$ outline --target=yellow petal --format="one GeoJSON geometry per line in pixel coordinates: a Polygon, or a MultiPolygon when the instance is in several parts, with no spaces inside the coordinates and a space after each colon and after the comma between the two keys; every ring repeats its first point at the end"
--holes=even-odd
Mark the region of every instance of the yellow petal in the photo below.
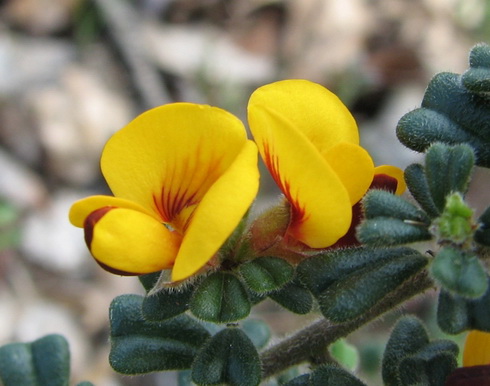
{"type": "Polygon", "coordinates": [[[473,330],[468,333],[464,349],[463,358],[463,366],[465,367],[481,365],[490,365],[490,333],[473,330]]]}
{"type": "Polygon", "coordinates": [[[69,219],[72,224],[80,228],[84,226],[84,222],[89,214],[98,209],[106,207],[117,207],[131,209],[145,213],[149,215],[155,215],[152,213],[147,211],[141,206],[131,201],[111,196],[97,195],[96,196],[92,196],[76,201],[70,209],[69,215],[69,219]]]}
{"type": "Polygon", "coordinates": [[[91,213],[87,218],[84,225],[86,242],[93,256],[101,266],[114,273],[135,275],[149,273],[171,268],[174,262],[181,240],[180,236],[175,232],[171,232],[161,223],[150,216],[135,210],[123,208],[110,208],[106,207],[91,213]]]}
{"type": "Polygon", "coordinates": [[[274,113],[264,117],[262,124],[267,126],[279,124],[275,121],[276,115],[289,122],[289,126],[303,133],[315,147],[323,153],[339,142],[346,142],[359,144],[359,137],[357,125],[351,114],[337,96],[319,84],[304,80],[284,80],[260,87],[252,95],[249,102],[249,113],[253,115],[255,110],[260,110],[264,108],[274,113]]]}
{"type": "MultiPolygon", "coordinates": [[[[352,214],[352,208],[348,192],[335,172],[328,164],[318,150],[304,134],[293,126],[289,120],[275,110],[271,110],[266,105],[258,107],[252,104],[249,108],[249,123],[260,152],[264,161],[276,182],[292,205],[292,218],[288,234],[313,248],[323,248],[333,244],[346,233],[350,226],[352,214]]],[[[309,116],[305,115],[304,119],[309,121],[309,116]]]]}
{"type": "Polygon", "coordinates": [[[364,195],[368,189],[373,179],[374,171],[374,164],[368,152],[360,146],[353,144],[344,142],[336,145],[329,149],[324,156],[327,161],[336,173],[349,193],[350,201],[352,205],[356,204],[364,195]]]}
{"type": "Polygon", "coordinates": [[[395,194],[400,195],[404,193],[406,189],[406,184],[404,178],[404,171],[397,167],[389,165],[382,165],[376,167],[374,171],[375,175],[383,174],[395,178],[397,181],[397,186],[395,194]]]}
{"type": "Polygon", "coordinates": [[[223,110],[211,106],[186,103],[175,103],[152,109],[139,116],[112,137],[105,146],[101,160],[102,171],[114,195],[136,202],[148,210],[159,214],[163,221],[170,223],[182,210],[199,202],[209,188],[227,169],[240,151],[246,141],[246,132],[242,123],[233,115],[223,110]]]}
{"type": "Polygon", "coordinates": [[[257,165],[257,146],[252,142],[247,140],[241,152],[229,168],[210,188],[194,212],[187,229],[172,272],[172,281],[178,281],[184,279],[195,273],[209,261],[235,229],[253,201],[257,193],[259,184],[259,175],[257,165]]]}

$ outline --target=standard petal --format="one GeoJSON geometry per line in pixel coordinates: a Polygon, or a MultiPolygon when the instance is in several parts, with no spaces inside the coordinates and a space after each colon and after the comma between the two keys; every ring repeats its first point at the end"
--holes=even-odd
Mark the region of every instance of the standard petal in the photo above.
{"type": "MultiPolygon", "coordinates": [[[[277,125],[276,115],[289,122],[289,128],[302,132],[321,152],[327,151],[330,147],[340,142],[359,144],[359,137],[357,125],[351,114],[337,96],[319,84],[304,80],[284,80],[260,87],[251,96],[249,103],[249,115],[254,115],[256,110],[267,109],[275,114],[268,114],[261,123],[268,126],[277,125]]],[[[252,131],[260,130],[260,127],[251,127],[252,131]]]]}
{"type": "Polygon", "coordinates": [[[141,206],[131,201],[111,196],[95,195],[76,201],[70,209],[69,216],[70,222],[75,226],[82,228],[85,220],[89,214],[98,209],[106,207],[117,207],[131,209],[156,217],[154,213],[148,211],[141,206]]]}
{"type": "Polygon", "coordinates": [[[194,212],[187,229],[172,272],[172,281],[178,281],[184,279],[195,273],[208,262],[219,249],[237,226],[252,203],[257,193],[259,184],[259,174],[257,166],[257,147],[253,142],[247,141],[242,150],[230,167],[210,188],[194,212]]]}
{"type": "Polygon", "coordinates": [[[182,238],[175,232],[171,231],[161,223],[149,215],[130,209],[104,207],[93,212],[86,218],[84,226],[86,243],[93,256],[102,267],[111,272],[126,275],[137,275],[155,272],[172,267],[182,238]]]}
{"type": "Polygon", "coordinates": [[[199,202],[207,191],[228,168],[240,151],[246,141],[246,132],[242,123],[235,116],[221,109],[209,106],[186,103],[175,103],[152,109],[139,116],[111,138],[104,149],[101,160],[102,171],[114,195],[136,202],[151,211],[158,213],[163,220],[170,223],[182,210],[199,202]]]}
{"type": "Polygon", "coordinates": [[[396,179],[397,181],[397,185],[396,189],[395,194],[400,195],[404,193],[406,189],[406,185],[404,177],[404,173],[402,169],[391,165],[382,165],[376,167],[374,171],[374,175],[383,175],[383,174],[396,179]]]}
{"type": "Polygon", "coordinates": [[[463,358],[463,366],[465,367],[481,365],[490,365],[490,333],[475,330],[468,332],[464,349],[463,358]]]}
{"type": "Polygon", "coordinates": [[[263,159],[274,179],[292,205],[292,218],[288,234],[313,248],[322,248],[330,246],[346,233],[349,228],[352,212],[350,199],[348,193],[341,180],[308,138],[300,131],[291,126],[291,121],[285,118],[274,110],[270,110],[265,105],[260,108],[249,108],[249,123],[260,152],[263,159]]]}
{"type": "Polygon", "coordinates": [[[374,173],[374,164],[368,152],[358,145],[343,142],[331,147],[324,155],[326,160],[336,173],[349,193],[350,200],[352,205],[358,202],[364,195],[368,189],[373,179],[374,173]]]}

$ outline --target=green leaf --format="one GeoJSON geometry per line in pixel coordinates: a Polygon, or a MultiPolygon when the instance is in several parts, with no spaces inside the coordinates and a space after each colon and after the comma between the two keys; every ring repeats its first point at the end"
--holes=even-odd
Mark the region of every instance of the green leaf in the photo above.
{"type": "Polygon", "coordinates": [[[123,295],[114,299],[110,307],[111,343],[111,349],[109,360],[115,371],[128,375],[141,374],[152,372],[190,368],[195,355],[210,335],[198,322],[186,315],[182,315],[163,322],[151,322],[144,319],[141,310],[143,302],[143,297],[138,295],[123,295]]]}
{"type": "Polygon", "coordinates": [[[403,359],[399,365],[399,374],[402,385],[421,385],[444,386],[447,377],[457,366],[456,356],[458,352],[457,345],[453,342],[446,341],[441,345],[442,341],[430,343],[416,353],[403,359]]]}
{"type": "Polygon", "coordinates": [[[332,357],[339,363],[344,367],[351,371],[353,371],[358,367],[359,363],[359,353],[356,347],[348,342],[344,339],[340,339],[330,345],[329,350],[332,357]]]}
{"type": "Polygon", "coordinates": [[[294,274],[294,269],[288,262],[283,259],[272,257],[260,257],[243,264],[239,266],[239,271],[245,282],[251,290],[259,294],[273,291],[279,289],[292,279],[294,274]]]}
{"type": "Polygon", "coordinates": [[[421,321],[414,317],[410,316],[400,319],[394,329],[387,344],[383,359],[382,372],[383,380],[386,386],[425,385],[443,386],[448,375],[456,366],[456,357],[458,353],[458,347],[454,342],[447,340],[437,340],[430,342],[426,331],[421,321]]]}
{"type": "Polygon", "coordinates": [[[396,130],[397,136],[401,143],[413,150],[420,152],[425,152],[434,142],[441,142],[449,145],[466,144],[470,145],[475,151],[477,165],[486,167],[490,167],[490,150],[488,142],[484,141],[477,136],[466,131],[460,126],[444,114],[427,108],[418,108],[404,115],[399,121],[396,130]]]}
{"type": "Polygon", "coordinates": [[[300,279],[315,296],[318,296],[337,281],[342,281],[350,275],[379,263],[386,262],[401,256],[411,255],[418,252],[412,249],[404,247],[392,248],[381,248],[360,247],[341,250],[328,251],[303,260],[297,267],[297,272],[300,279]]]}
{"type": "Polygon", "coordinates": [[[336,322],[345,322],[353,319],[361,315],[367,311],[382,299],[382,298],[395,289],[408,279],[424,268],[427,263],[427,259],[419,253],[415,253],[407,256],[401,256],[382,263],[374,264],[370,267],[350,275],[342,281],[338,281],[322,292],[318,299],[321,312],[326,318],[336,322]],[[369,291],[365,290],[369,287],[369,291]]]}
{"type": "Polygon", "coordinates": [[[465,144],[450,146],[440,143],[436,143],[430,147],[426,154],[425,169],[430,191],[436,207],[442,212],[446,205],[446,197],[453,192],[465,193],[468,187],[474,164],[474,153],[471,147],[465,144]]]}
{"type": "Polygon", "coordinates": [[[154,294],[146,296],[143,301],[142,308],[142,313],[144,318],[151,321],[158,321],[168,319],[178,315],[186,311],[189,307],[190,299],[193,293],[194,287],[190,286],[185,286],[187,287],[175,289],[169,288],[162,289],[154,294]]]}
{"type": "Polygon", "coordinates": [[[70,355],[67,341],[61,335],[49,335],[30,343],[13,343],[0,347],[0,383],[5,386],[36,386],[40,385],[65,386],[69,386],[70,370],[70,355]]]}
{"type": "Polygon", "coordinates": [[[259,356],[252,342],[243,331],[237,328],[226,328],[215,335],[205,344],[197,356],[192,367],[192,378],[195,383],[199,385],[216,385],[225,384],[235,386],[254,386],[259,384],[261,379],[261,366],[259,356]]]}
{"type": "Polygon", "coordinates": [[[438,217],[440,213],[435,205],[431,195],[424,168],[421,164],[411,164],[404,170],[404,176],[408,189],[414,198],[431,218],[438,217]]]}
{"type": "Polygon", "coordinates": [[[377,218],[364,221],[359,227],[357,231],[357,236],[361,243],[373,246],[392,246],[422,241],[430,240],[432,236],[427,227],[423,224],[418,224],[392,218],[384,217],[377,217],[377,218]]]}
{"type": "Polygon", "coordinates": [[[386,386],[402,386],[399,377],[399,365],[402,360],[422,348],[429,343],[429,337],[423,325],[420,320],[411,316],[402,318],[398,321],[393,330],[388,341],[383,358],[382,365],[382,378],[386,386]]]}
{"type": "Polygon", "coordinates": [[[472,92],[484,95],[490,91],[490,47],[486,44],[479,44],[472,48],[469,61],[470,63],[470,68],[462,76],[462,82],[465,88],[466,88],[472,92]]]}
{"type": "Polygon", "coordinates": [[[437,254],[431,266],[431,274],[445,289],[453,292],[461,296],[469,298],[479,298],[485,293],[488,287],[486,272],[478,258],[473,255],[469,255],[455,248],[446,246],[442,248],[437,254]]]}
{"type": "Polygon", "coordinates": [[[303,315],[309,313],[313,306],[313,299],[311,294],[300,281],[295,279],[284,286],[284,287],[277,291],[269,294],[270,298],[285,308],[294,313],[303,315]]]}
{"type": "Polygon", "coordinates": [[[324,386],[328,385],[343,386],[365,386],[365,383],[364,383],[350,373],[343,369],[337,366],[333,365],[322,365],[315,370],[310,376],[308,384],[310,386],[324,386]]]}
{"type": "Polygon", "coordinates": [[[392,218],[402,220],[409,220],[429,225],[430,221],[426,214],[415,206],[407,201],[403,198],[383,190],[370,190],[365,196],[362,201],[365,217],[367,219],[373,219],[379,217],[392,218]]]}
{"type": "Polygon", "coordinates": [[[236,321],[245,318],[250,313],[251,305],[246,289],[240,280],[234,274],[225,272],[217,272],[210,275],[198,285],[190,301],[190,309],[193,314],[200,319],[211,322],[218,323],[226,323],[236,321]]]}
{"type": "Polygon", "coordinates": [[[309,380],[310,382],[310,374],[303,374],[291,380],[284,384],[284,386],[308,386],[310,385],[309,380]]]}
{"type": "MultiPolygon", "coordinates": [[[[490,287],[489,285],[487,291],[481,298],[475,299],[467,299],[444,290],[440,291],[437,310],[437,321],[440,328],[445,332],[449,334],[457,334],[467,330],[478,330],[490,332],[490,287]]],[[[486,281],[490,281],[489,277],[486,281]]]]}
{"type": "Polygon", "coordinates": [[[149,292],[154,288],[158,281],[162,273],[161,270],[160,272],[156,272],[148,274],[138,276],[138,278],[140,282],[143,286],[146,292],[149,292]]]}

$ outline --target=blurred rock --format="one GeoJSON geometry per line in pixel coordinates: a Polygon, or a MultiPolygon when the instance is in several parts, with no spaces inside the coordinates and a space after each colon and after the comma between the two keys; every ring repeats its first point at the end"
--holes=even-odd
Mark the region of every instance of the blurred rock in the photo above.
{"type": "Polygon", "coordinates": [[[21,249],[27,259],[49,270],[78,277],[85,272],[84,266],[87,262],[88,252],[83,237],[83,230],[76,228],[69,223],[68,214],[70,206],[78,199],[82,198],[81,194],[68,191],[57,191],[42,208],[28,213],[24,221],[23,234],[21,249]]]}
{"type": "Polygon", "coordinates": [[[50,175],[66,183],[77,186],[85,186],[90,184],[100,177],[99,161],[102,148],[109,137],[115,132],[127,124],[131,119],[130,114],[131,110],[130,103],[115,91],[105,87],[103,80],[94,73],[81,66],[73,64],[65,68],[60,74],[59,83],[30,91],[28,97],[28,103],[32,110],[32,118],[38,127],[41,144],[46,154],[46,160],[50,175]]]}
{"type": "Polygon", "coordinates": [[[8,0],[3,10],[7,22],[32,34],[37,35],[45,35],[61,31],[69,26],[72,18],[72,13],[80,0],[8,0]]]}

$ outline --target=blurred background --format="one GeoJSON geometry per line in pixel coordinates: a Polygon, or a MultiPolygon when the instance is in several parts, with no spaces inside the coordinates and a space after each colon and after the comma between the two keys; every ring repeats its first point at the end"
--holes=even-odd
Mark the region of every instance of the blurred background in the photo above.
{"type": "MultiPolygon", "coordinates": [[[[490,38],[490,0],[178,0],[4,0],[0,2],[0,344],[33,340],[49,333],[62,333],[71,346],[73,382],[88,380],[99,386],[138,385],[175,385],[175,373],[132,378],[117,376],[108,365],[108,305],[117,294],[143,292],[137,279],[114,276],[101,270],[90,258],[80,230],[69,225],[67,214],[72,201],[96,193],[109,193],[99,171],[99,156],[107,138],[145,109],[174,101],[187,101],[217,105],[244,119],[249,95],[257,86],[283,78],[304,78],[321,83],[339,95],[357,118],[364,146],[370,150],[377,164],[389,163],[403,168],[420,157],[398,143],[395,136],[396,121],[405,113],[419,106],[428,81],[437,71],[463,72],[467,67],[467,54],[472,45],[490,38]]],[[[361,348],[359,374],[377,385],[375,373],[389,327],[398,312],[350,337],[361,348]]],[[[267,302],[259,307],[260,317],[269,321],[278,337],[306,324],[306,320],[281,313],[278,307],[267,302]]],[[[470,198],[474,206],[481,211],[485,192],[490,188],[488,172],[478,171],[470,198]]],[[[431,321],[431,298],[431,293],[404,307],[431,321]]],[[[267,201],[272,185],[265,172],[261,195],[267,201]]]]}

